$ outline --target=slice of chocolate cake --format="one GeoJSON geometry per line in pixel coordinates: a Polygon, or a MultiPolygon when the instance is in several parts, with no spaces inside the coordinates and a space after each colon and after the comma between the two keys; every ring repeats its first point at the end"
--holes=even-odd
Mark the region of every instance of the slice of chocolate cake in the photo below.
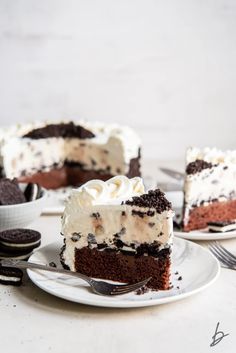
{"type": "Polygon", "coordinates": [[[147,286],[155,290],[168,289],[170,285],[169,281],[171,261],[170,257],[172,244],[173,226],[173,214],[170,203],[159,189],[145,193],[142,179],[138,177],[130,179],[124,176],[116,176],[105,182],[98,180],[91,181],[72,191],[71,195],[66,205],[62,221],[62,234],[64,238],[64,244],[61,254],[62,265],[70,270],[83,273],[89,276],[123,282],[137,282],[152,276],[147,286]]]}
{"type": "Polygon", "coordinates": [[[214,148],[213,149],[207,148],[203,150],[196,148],[190,148],[187,152],[187,162],[184,189],[183,230],[188,231],[206,228],[209,222],[227,221],[236,219],[236,151],[231,151],[223,152],[214,148]]]}
{"type": "Polygon", "coordinates": [[[13,127],[6,129],[0,129],[0,168],[2,176],[10,178],[16,178],[22,182],[36,183],[48,189],[56,189],[61,187],[79,185],[94,178],[106,180],[118,174],[122,174],[132,177],[140,175],[140,139],[133,130],[125,126],[113,125],[98,123],[86,123],[81,121],[77,123],[73,122],[47,123],[43,122],[13,127]]]}

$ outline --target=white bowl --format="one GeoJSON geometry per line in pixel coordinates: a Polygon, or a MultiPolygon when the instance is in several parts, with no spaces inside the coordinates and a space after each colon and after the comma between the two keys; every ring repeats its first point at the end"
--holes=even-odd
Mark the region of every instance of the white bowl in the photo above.
{"type": "MultiPolygon", "coordinates": [[[[20,228],[27,226],[39,217],[42,211],[45,206],[45,202],[47,197],[46,191],[42,189],[42,193],[41,197],[36,200],[23,203],[14,205],[0,205],[0,231],[7,229],[20,228]]],[[[20,187],[23,188],[25,184],[20,184],[20,187]]]]}

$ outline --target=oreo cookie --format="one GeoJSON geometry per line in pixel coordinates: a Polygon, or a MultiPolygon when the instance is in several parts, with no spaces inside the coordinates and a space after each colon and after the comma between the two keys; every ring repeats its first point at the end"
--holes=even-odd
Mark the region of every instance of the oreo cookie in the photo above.
{"type": "Polygon", "coordinates": [[[12,180],[5,178],[1,179],[0,180],[0,205],[13,205],[22,203],[26,202],[26,199],[17,182],[15,179],[12,180]]]}
{"type": "Polygon", "coordinates": [[[24,195],[26,199],[28,202],[33,201],[37,199],[41,196],[41,188],[38,184],[30,183],[26,186],[26,187],[24,191],[24,195]]]}
{"type": "Polygon", "coordinates": [[[235,230],[236,230],[236,221],[234,220],[227,220],[225,221],[221,221],[209,222],[207,223],[208,227],[208,231],[213,233],[216,232],[224,233],[225,232],[229,232],[235,230]]]}
{"type": "Polygon", "coordinates": [[[1,260],[6,260],[10,259],[19,260],[28,260],[32,253],[32,251],[23,251],[16,253],[9,252],[2,250],[0,250],[0,266],[1,264],[1,260]]]}
{"type": "Polygon", "coordinates": [[[18,254],[19,256],[23,254],[32,252],[33,249],[38,247],[41,243],[41,234],[37,231],[29,229],[20,228],[18,229],[13,229],[5,230],[0,232],[0,249],[8,254],[18,254]]]}
{"type": "Polygon", "coordinates": [[[17,286],[21,285],[23,276],[23,272],[19,269],[18,268],[6,267],[0,266],[0,284],[9,285],[13,285],[17,286]]]}

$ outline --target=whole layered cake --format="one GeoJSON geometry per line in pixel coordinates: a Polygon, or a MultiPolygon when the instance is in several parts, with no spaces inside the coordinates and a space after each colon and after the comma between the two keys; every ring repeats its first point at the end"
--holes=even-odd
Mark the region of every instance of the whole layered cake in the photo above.
{"type": "Polygon", "coordinates": [[[197,148],[191,148],[187,150],[186,161],[186,171],[184,189],[183,230],[188,231],[206,228],[208,223],[215,222],[228,221],[236,219],[236,151],[231,151],[223,152],[214,148],[206,148],[202,150],[197,148]]]}
{"type": "Polygon", "coordinates": [[[173,214],[170,203],[159,189],[145,193],[142,179],[138,177],[129,179],[125,176],[116,176],[105,182],[98,180],[93,180],[78,188],[73,190],[67,202],[62,220],[62,234],[64,238],[64,245],[61,252],[61,260],[64,267],[93,277],[132,283],[151,277],[147,287],[157,290],[162,289],[168,289],[170,285],[169,281],[170,275],[172,239],[173,235],[173,214]]]}
{"type": "Polygon", "coordinates": [[[4,129],[0,129],[0,176],[10,178],[17,178],[18,181],[36,183],[48,189],[55,189],[71,185],[80,185],[85,182],[94,178],[104,180],[106,180],[117,174],[122,174],[132,177],[140,175],[140,139],[132,129],[126,126],[104,124],[100,123],[89,123],[80,121],[78,122],[65,122],[53,123],[39,122],[32,124],[19,125],[4,129]]]}

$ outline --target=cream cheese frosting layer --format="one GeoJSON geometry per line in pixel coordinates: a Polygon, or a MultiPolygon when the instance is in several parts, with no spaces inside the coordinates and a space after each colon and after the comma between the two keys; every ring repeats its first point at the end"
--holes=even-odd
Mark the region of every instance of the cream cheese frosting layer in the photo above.
{"type": "Polygon", "coordinates": [[[129,169],[130,160],[138,157],[141,144],[140,140],[136,133],[130,128],[126,126],[121,126],[114,124],[90,123],[82,121],[75,122],[79,125],[94,133],[95,137],[86,139],[72,138],[52,137],[35,140],[30,138],[22,137],[29,132],[37,128],[40,128],[52,123],[56,124],[67,123],[70,121],[62,121],[58,122],[49,121],[45,122],[36,122],[32,124],[19,125],[4,129],[0,129],[0,164],[3,168],[7,177],[11,178],[21,176],[26,170],[29,175],[41,170],[48,171],[53,165],[62,166],[65,161],[79,163],[83,165],[84,169],[103,170],[115,174],[121,173],[126,174],[129,169]]]}

